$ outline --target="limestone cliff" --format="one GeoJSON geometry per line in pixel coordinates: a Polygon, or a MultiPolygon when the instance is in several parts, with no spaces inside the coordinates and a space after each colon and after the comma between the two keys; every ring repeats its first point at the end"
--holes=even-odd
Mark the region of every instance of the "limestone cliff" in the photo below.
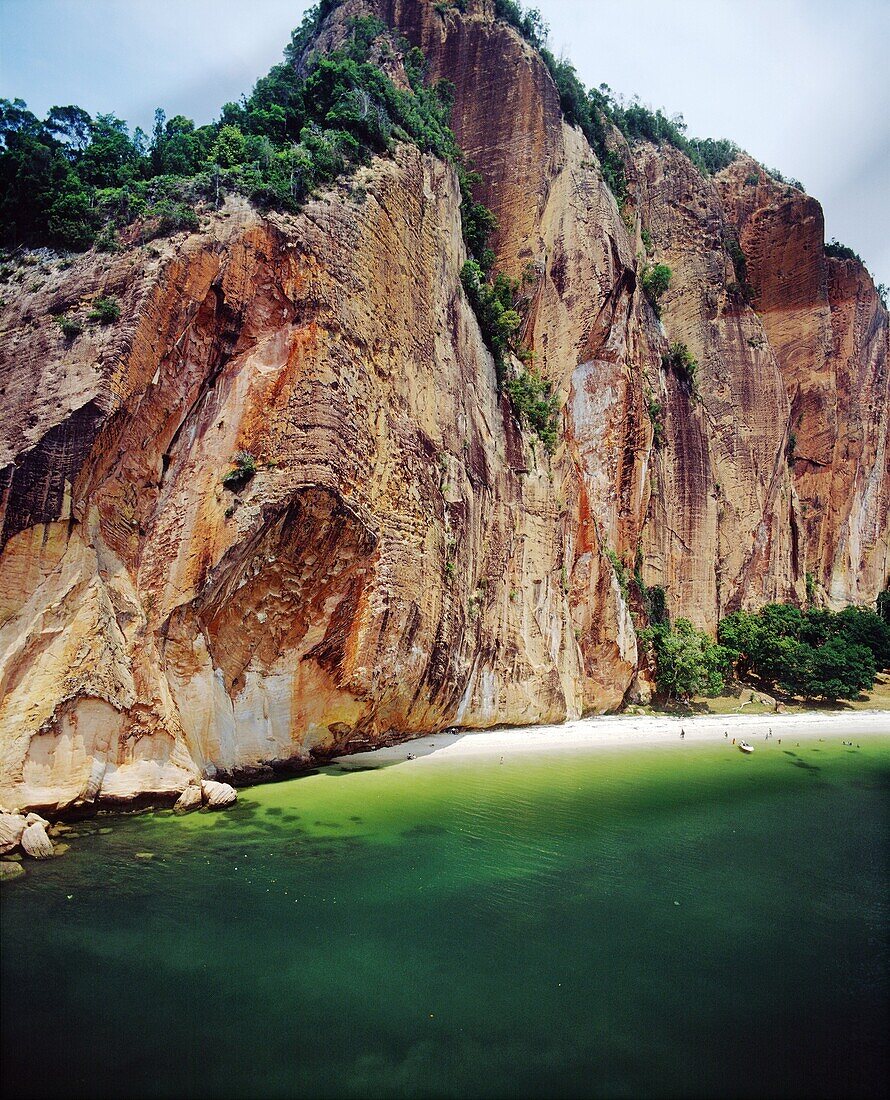
{"type": "Polygon", "coordinates": [[[669,608],[712,630],[726,609],[804,595],[804,574],[813,573],[830,602],[874,599],[888,569],[888,318],[860,265],[824,258],[818,204],[752,172],[746,160],[707,180],[676,149],[624,146],[632,193],[623,218],[583,135],[561,118],[558,93],[540,56],[484,2],[440,10],[425,0],[346,0],[323,26],[316,49],[335,43],[353,14],[374,11],[425,50],[432,74],[455,84],[454,131],[485,180],[484,198],[498,216],[498,265],[528,283],[525,336],[563,401],[561,441],[551,459],[516,424],[459,278],[466,257],[453,167],[406,145],[308,203],[299,215],[264,214],[232,198],[195,233],[117,254],[43,259],[44,276],[8,300],[3,314],[0,451],[0,804],[47,807],[181,791],[197,773],[258,776],[329,753],[441,727],[544,722],[618,707],[629,692],[647,689],[628,599],[609,555],[666,590],[669,608]],[[122,302],[121,322],[67,342],[50,315],[82,312],[102,293],[122,302]],[[639,288],[645,225],[653,254],[675,272],[659,320],[639,288]],[[700,364],[695,387],[664,364],[671,341],[684,341],[700,364]],[[732,255],[733,234],[745,253],[754,298],[739,293],[732,255]],[[257,472],[223,483],[239,450],[256,457],[257,472]]]}

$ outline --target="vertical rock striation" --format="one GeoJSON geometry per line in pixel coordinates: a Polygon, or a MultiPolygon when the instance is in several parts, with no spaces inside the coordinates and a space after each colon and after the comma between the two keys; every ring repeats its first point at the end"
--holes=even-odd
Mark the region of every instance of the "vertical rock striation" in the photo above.
{"type": "Polygon", "coordinates": [[[831,607],[873,599],[888,577],[888,507],[890,468],[887,445],[890,393],[888,316],[870,277],[859,262],[825,256],[823,215],[819,203],[796,188],[770,179],[751,158],[740,157],[717,179],[729,219],[738,232],[754,294],[753,301],[779,365],[790,406],[789,435],[795,487],[801,503],[801,530],[807,570],[821,586],[831,607]]]}

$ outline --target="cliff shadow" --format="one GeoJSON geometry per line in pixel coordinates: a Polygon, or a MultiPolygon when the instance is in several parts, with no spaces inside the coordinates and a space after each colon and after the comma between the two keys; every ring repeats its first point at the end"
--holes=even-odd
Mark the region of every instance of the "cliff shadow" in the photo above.
{"type": "Polygon", "coordinates": [[[466,736],[466,732],[449,729],[436,734],[426,734],[368,751],[335,757],[328,766],[318,769],[322,775],[339,776],[360,772],[372,771],[407,763],[423,757],[442,752],[455,745],[466,736]]]}

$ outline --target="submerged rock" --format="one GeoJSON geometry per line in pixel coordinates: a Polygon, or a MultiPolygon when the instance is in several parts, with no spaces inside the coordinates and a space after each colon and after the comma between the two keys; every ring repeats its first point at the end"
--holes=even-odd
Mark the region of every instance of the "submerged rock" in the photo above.
{"type": "Polygon", "coordinates": [[[202,786],[196,783],[186,787],[175,803],[173,809],[175,814],[184,814],[199,809],[202,804],[202,786]]]}
{"type": "Polygon", "coordinates": [[[17,847],[21,840],[22,834],[26,826],[26,819],[22,816],[3,812],[0,816],[0,853],[4,853],[12,850],[17,847]]]}
{"type": "Polygon", "coordinates": [[[13,861],[0,860],[0,882],[10,881],[21,876],[25,873],[21,864],[13,861]]]}
{"type": "Polygon", "coordinates": [[[204,780],[201,784],[201,791],[206,805],[210,808],[223,808],[235,803],[237,799],[237,792],[230,784],[204,780]]]}
{"type": "Polygon", "coordinates": [[[26,854],[36,859],[42,859],[51,858],[54,853],[53,845],[46,832],[44,825],[38,820],[27,826],[22,833],[21,845],[26,854]]]}

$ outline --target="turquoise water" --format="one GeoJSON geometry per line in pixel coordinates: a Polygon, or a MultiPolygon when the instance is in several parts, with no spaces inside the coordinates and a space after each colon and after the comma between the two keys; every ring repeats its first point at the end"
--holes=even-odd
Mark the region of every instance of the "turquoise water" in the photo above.
{"type": "Polygon", "coordinates": [[[318,1096],[822,1096],[878,1094],[887,1068],[890,739],[848,748],[832,743],[763,744],[750,759],[724,746],[511,759],[345,772],[335,767],[302,779],[243,791],[233,811],[176,818],[168,813],[109,819],[80,823],[70,852],[4,887],[2,906],[2,1067],[4,1090],[15,1096],[313,1097],[318,1096]]]}

